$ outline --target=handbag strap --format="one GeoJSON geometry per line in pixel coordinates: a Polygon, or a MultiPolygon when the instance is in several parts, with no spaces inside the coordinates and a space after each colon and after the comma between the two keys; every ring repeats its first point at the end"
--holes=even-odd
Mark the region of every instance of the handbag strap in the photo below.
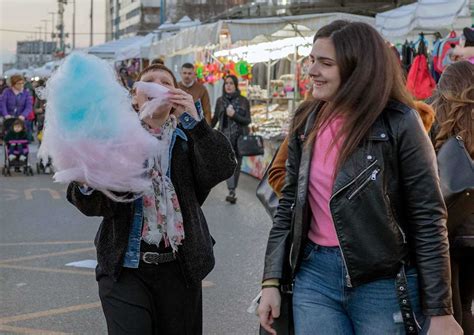
{"type": "Polygon", "coordinates": [[[408,285],[405,270],[405,264],[402,264],[400,270],[396,276],[396,290],[399,304],[405,328],[406,334],[413,335],[418,335],[418,330],[416,321],[411,302],[409,297],[408,290],[408,285]]]}

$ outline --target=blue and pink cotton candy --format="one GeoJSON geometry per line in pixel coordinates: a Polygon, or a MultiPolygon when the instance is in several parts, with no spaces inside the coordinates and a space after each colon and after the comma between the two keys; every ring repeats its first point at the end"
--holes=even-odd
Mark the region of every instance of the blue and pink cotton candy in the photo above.
{"type": "Polygon", "coordinates": [[[100,190],[141,193],[151,187],[151,181],[147,176],[144,162],[155,154],[158,140],[152,136],[142,127],[137,114],[131,106],[131,98],[127,90],[120,85],[112,67],[106,62],[94,56],[80,53],[73,53],[67,58],[48,81],[46,89],[41,94],[47,100],[45,130],[39,156],[44,158],[50,156],[56,171],[54,178],[55,182],[66,183],[73,181],[84,182],[91,187],[100,190]]]}

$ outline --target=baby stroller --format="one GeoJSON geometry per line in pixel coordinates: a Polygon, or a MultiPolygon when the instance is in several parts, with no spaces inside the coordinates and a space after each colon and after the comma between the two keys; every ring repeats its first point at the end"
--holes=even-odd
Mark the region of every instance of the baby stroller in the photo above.
{"type": "Polygon", "coordinates": [[[29,156],[29,150],[28,145],[29,141],[24,139],[14,140],[10,140],[6,141],[6,135],[13,126],[16,120],[14,117],[9,119],[5,119],[3,124],[4,128],[4,135],[3,137],[5,142],[3,147],[4,151],[4,165],[2,169],[2,174],[5,176],[11,176],[11,168],[13,168],[15,172],[21,172],[28,176],[33,176],[33,170],[30,165],[28,160],[29,156]]]}
{"type": "MultiPolygon", "coordinates": [[[[36,170],[37,174],[43,173],[44,174],[50,174],[53,172],[52,165],[52,161],[50,157],[48,157],[48,160],[45,165],[44,162],[42,158],[39,158],[39,161],[37,161],[36,166],[36,170]]],[[[43,134],[44,132],[44,123],[45,117],[44,113],[45,112],[41,113],[36,114],[36,115],[37,137],[39,145],[40,146],[41,146],[43,134]]]]}

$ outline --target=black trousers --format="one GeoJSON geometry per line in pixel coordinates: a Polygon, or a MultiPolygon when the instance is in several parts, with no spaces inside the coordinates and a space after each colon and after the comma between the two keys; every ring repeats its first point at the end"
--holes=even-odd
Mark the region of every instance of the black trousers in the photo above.
{"type": "Polygon", "coordinates": [[[233,190],[235,191],[238,186],[238,183],[241,171],[242,157],[238,153],[237,145],[236,144],[233,148],[236,155],[237,163],[237,165],[232,176],[226,180],[227,187],[229,191],[233,190]]]}
{"type": "Polygon", "coordinates": [[[156,265],[149,265],[141,262],[138,269],[123,268],[122,272],[117,283],[107,276],[99,278],[99,294],[107,324],[108,334],[115,335],[123,334],[134,335],[197,335],[202,334],[202,286],[187,287],[178,261],[156,265]]]}

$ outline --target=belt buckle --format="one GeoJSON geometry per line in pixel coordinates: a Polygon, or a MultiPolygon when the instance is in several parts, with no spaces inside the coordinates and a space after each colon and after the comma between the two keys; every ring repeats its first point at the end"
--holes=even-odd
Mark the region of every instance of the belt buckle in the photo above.
{"type": "Polygon", "coordinates": [[[158,263],[159,262],[154,262],[147,260],[147,256],[159,255],[159,253],[153,252],[145,252],[143,255],[143,261],[148,264],[153,264],[157,265],[158,263]]]}

